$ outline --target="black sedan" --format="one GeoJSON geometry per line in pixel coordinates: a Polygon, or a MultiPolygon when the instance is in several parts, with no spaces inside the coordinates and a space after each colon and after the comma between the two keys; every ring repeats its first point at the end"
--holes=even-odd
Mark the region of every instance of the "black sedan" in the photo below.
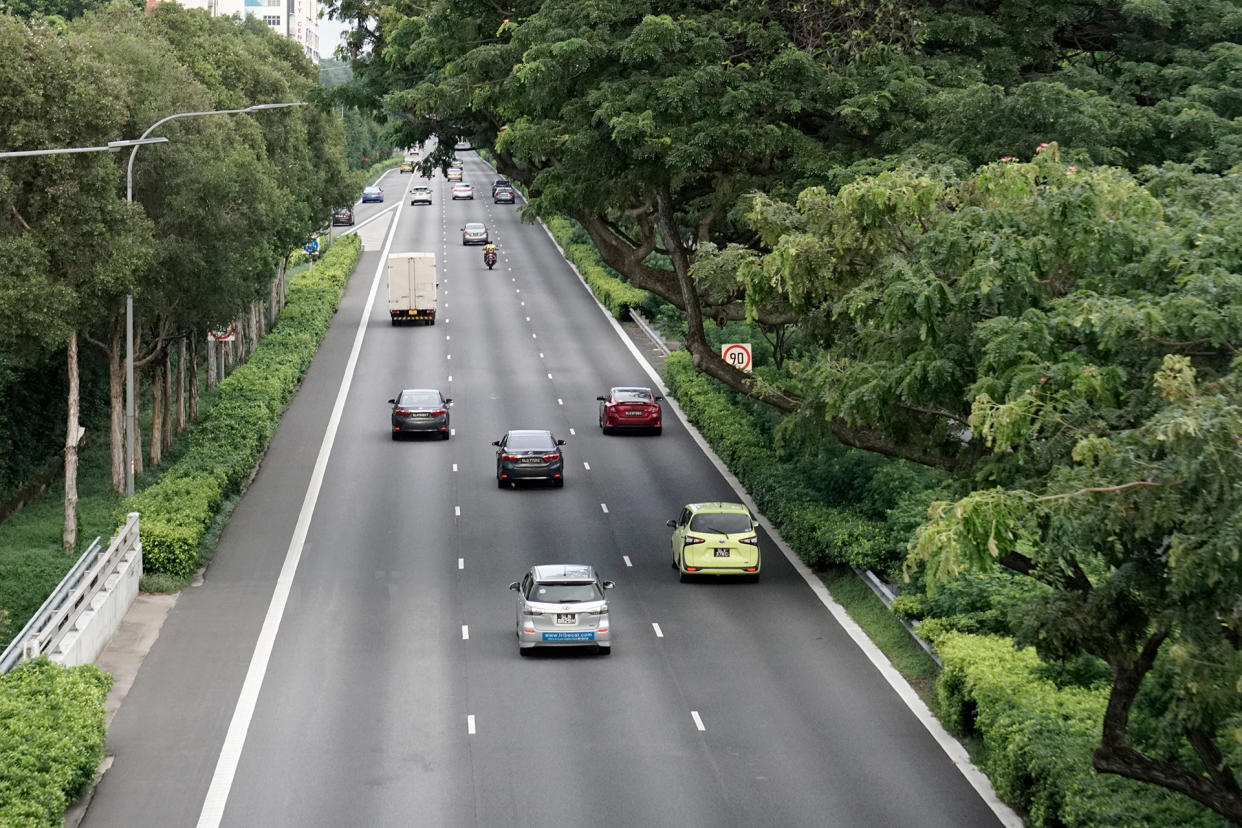
{"type": "Polygon", "coordinates": [[[354,213],[350,207],[341,206],[332,208],[332,225],[346,225],[351,226],[355,224],[354,213]]]}
{"type": "Polygon", "coordinates": [[[391,420],[392,438],[396,440],[406,433],[437,433],[444,441],[450,438],[450,415],[447,407],[452,403],[451,398],[445,398],[437,389],[405,389],[395,398],[387,400],[392,406],[391,420]]]}
{"type": "Polygon", "coordinates": [[[503,488],[507,485],[522,480],[549,480],[557,487],[563,487],[564,458],[562,448],[565,441],[554,437],[550,430],[510,430],[501,439],[492,443],[496,448],[496,475],[498,487],[503,488]]]}

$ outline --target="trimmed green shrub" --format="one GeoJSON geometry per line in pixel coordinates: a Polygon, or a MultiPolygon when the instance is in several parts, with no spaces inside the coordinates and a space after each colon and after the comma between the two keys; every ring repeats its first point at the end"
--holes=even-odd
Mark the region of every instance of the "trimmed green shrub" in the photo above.
{"type": "Polygon", "coordinates": [[[136,511],[141,514],[140,530],[144,551],[145,571],[185,577],[197,567],[200,542],[226,497],[242,488],[267,445],[329,325],[360,252],[360,238],[354,234],[338,239],[313,269],[300,274],[290,281],[287,303],[271,333],[264,337],[249,360],[219,384],[216,404],[191,431],[184,454],[158,481],[126,502],[122,512],[136,511]]]}
{"type": "Polygon", "coordinates": [[[112,684],[112,678],[91,665],[67,668],[42,658],[23,663],[0,679],[0,825],[26,828],[62,826],[66,809],[93,778],[103,757],[106,732],[104,702],[112,684]]]}
{"type": "Polygon", "coordinates": [[[1096,772],[1091,765],[1092,750],[1097,745],[1108,694],[1104,690],[1059,687],[1040,676],[1041,662],[1032,648],[1018,649],[1006,638],[946,632],[933,640],[944,665],[937,687],[943,721],[960,732],[980,736],[984,746],[983,768],[1001,797],[1027,812],[1027,826],[1141,828],[1152,826],[1223,826],[1227,823],[1214,813],[1185,798],[1139,782],[1096,772]]]}
{"type": "Polygon", "coordinates": [[[639,306],[646,300],[648,293],[626,282],[610,268],[600,262],[597,252],[591,244],[574,241],[576,224],[564,218],[552,218],[543,222],[562,249],[567,259],[574,264],[594,295],[617,318],[625,318],[630,308],[639,306]]]}

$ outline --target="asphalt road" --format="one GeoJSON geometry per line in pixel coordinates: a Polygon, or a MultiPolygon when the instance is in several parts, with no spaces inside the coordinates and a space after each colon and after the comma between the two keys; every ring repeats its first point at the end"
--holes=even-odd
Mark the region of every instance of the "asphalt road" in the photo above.
{"type": "MultiPolygon", "coordinates": [[[[225,533],[203,583],[182,593],[113,722],[107,749],[116,756],[85,816],[87,826],[497,826],[542,824],[612,826],[978,826],[999,824],[993,812],[765,534],[760,584],[680,583],[670,564],[666,521],[688,501],[738,498],[676,418],[667,415],[662,437],[600,435],[595,396],[618,384],[652,383],[540,226],[521,223],[513,206],[490,204],[491,168],[467,152],[465,179],[476,186],[476,200],[451,202],[447,182],[437,177],[433,207],[398,206],[389,252],[434,251],[439,259],[441,316],[434,327],[391,327],[378,249],[365,252],[328,336],[225,533]],[[515,597],[506,586],[539,562],[587,562],[610,578],[614,648],[611,656],[566,651],[519,659],[514,636],[515,597]],[[491,440],[522,427],[549,428],[566,440],[566,487],[497,489],[491,440]],[[387,399],[403,387],[437,386],[453,398],[451,439],[390,440],[387,399]],[[479,247],[462,247],[459,228],[468,220],[484,220],[501,248],[501,264],[487,272],[479,247]],[[331,446],[301,545],[298,524],[327,434],[331,446]]],[[[358,223],[391,208],[413,176],[386,175],[387,204],[358,205],[358,223]]]]}

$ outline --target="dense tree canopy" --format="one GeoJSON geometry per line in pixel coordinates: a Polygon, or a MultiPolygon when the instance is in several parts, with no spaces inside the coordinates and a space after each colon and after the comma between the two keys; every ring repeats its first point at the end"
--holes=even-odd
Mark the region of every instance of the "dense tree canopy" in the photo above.
{"type": "Polygon", "coordinates": [[[1239,341],[1238,176],[1230,171],[1242,154],[1242,9],[1229,0],[992,2],[865,0],[846,3],[527,0],[508,6],[444,0],[415,9],[383,0],[338,0],[334,12],[353,21],[354,80],[341,95],[398,119],[400,143],[441,139],[427,166],[444,165],[459,138],[495,148],[500,170],[528,185],[532,213],[570,215],[583,225],[606,261],[633,282],[686,311],[688,345],[700,369],[852,445],[948,470],[961,499],[939,507],[918,541],[918,555],[939,575],[1000,563],[1054,588],[1057,597],[1030,619],[1026,634],[1050,658],[1090,652],[1110,664],[1114,684],[1096,767],[1181,791],[1235,819],[1242,819],[1238,781],[1239,661],[1238,406],[1234,343],[1239,341]],[[797,335],[782,367],[750,378],[725,366],[706,342],[704,324],[744,319],[797,335]],[[1127,725],[1140,690],[1163,712],[1162,739],[1139,739],[1127,725]]]}

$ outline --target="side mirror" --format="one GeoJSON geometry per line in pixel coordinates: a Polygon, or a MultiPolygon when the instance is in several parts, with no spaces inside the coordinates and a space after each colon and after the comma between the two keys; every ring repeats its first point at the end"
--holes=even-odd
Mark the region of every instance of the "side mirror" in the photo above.
{"type": "Polygon", "coordinates": [[[655,395],[653,400],[659,401],[664,399],[665,398],[661,395],[655,395]]]}
{"type": "Polygon", "coordinates": [[[666,526],[672,528],[676,528],[676,521],[672,519],[666,520],[666,526]]]}
{"type": "Polygon", "coordinates": [[[615,583],[610,580],[606,580],[602,582],[602,585],[605,590],[615,588],[615,583]]]}
{"type": "Polygon", "coordinates": [[[508,589],[514,591],[520,591],[520,583],[516,581],[509,584],[508,589]]]}
{"type": "Polygon", "coordinates": [[[392,398],[391,398],[386,401],[390,404],[395,404],[396,402],[396,400],[392,398]]]}
{"type": "Polygon", "coordinates": [[[453,401],[452,398],[444,398],[444,404],[447,405],[451,405],[453,401]]]}
{"type": "Polygon", "coordinates": [[[500,442],[501,441],[497,440],[491,442],[491,445],[499,447],[500,446],[500,442]]]}
{"type": "Polygon", "coordinates": [[[558,439],[557,438],[556,443],[559,447],[565,444],[565,440],[563,439],[558,439]]]}
{"type": "Polygon", "coordinates": [[[600,401],[607,401],[605,396],[597,396],[596,399],[600,401]]]}

